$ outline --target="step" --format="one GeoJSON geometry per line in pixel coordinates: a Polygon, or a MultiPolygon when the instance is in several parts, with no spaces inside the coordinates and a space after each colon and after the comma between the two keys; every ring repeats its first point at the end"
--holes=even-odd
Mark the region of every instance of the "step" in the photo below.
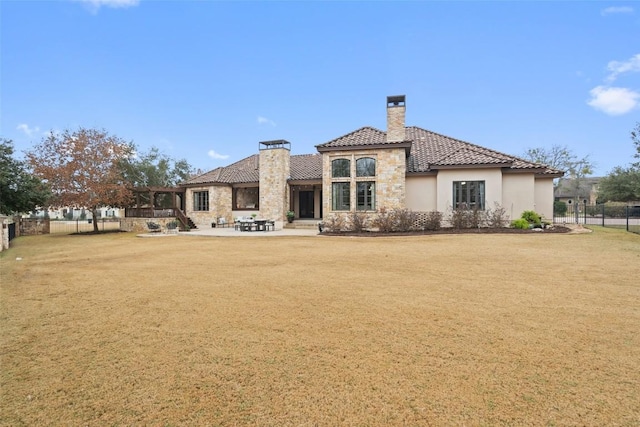
{"type": "Polygon", "coordinates": [[[291,223],[285,222],[282,228],[289,229],[317,229],[318,223],[322,220],[316,219],[311,220],[295,220],[291,223]]]}

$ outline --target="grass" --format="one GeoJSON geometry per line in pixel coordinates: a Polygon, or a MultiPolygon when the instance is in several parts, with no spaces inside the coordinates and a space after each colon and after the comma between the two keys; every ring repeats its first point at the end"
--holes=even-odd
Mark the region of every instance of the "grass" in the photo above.
{"type": "Polygon", "coordinates": [[[467,235],[378,238],[312,237],[209,238],[190,236],[139,239],[128,233],[89,236],[39,236],[18,238],[12,249],[0,253],[1,284],[0,289],[0,426],[92,425],[258,425],[262,426],[405,425],[612,425],[633,426],[640,425],[640,235],[596,227],[588,234],[467,235]]]}

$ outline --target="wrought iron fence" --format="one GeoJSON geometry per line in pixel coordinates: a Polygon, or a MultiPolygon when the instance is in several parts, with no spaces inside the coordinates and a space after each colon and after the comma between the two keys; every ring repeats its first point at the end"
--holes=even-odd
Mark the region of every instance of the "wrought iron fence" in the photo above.
{"type": "Polygon", "coordinates": [[[628,231],[640,234],[640,206],[629,206],[601,203],[603,204],[574,203],[576,204],[566,206],[566,210],[554,209],[554,223],[561,223],[591,225],[597,225],[605,227],[623,228],[628,231]]]}

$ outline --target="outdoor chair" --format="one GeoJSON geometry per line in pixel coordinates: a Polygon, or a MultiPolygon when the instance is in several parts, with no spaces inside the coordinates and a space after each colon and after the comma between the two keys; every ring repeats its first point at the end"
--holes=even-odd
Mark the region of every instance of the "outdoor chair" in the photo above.
{"type": "Polygon", "coordinates": [[[161,225],[153,222],[147,222],[147,226],[150,232],[160,232],[161,230],[161,225]]]}
{"type": "Polygon", "coordinates": [[[217,221],[217,226],[220,227],[224,228],[228,225],[226,221],[226,218],[222,217],[219,217],[217,221]]]}

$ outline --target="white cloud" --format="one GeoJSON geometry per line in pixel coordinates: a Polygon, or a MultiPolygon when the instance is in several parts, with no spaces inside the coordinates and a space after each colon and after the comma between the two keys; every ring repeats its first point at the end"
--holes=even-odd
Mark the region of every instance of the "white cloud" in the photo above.
{"type": "Polygon", "coordinates": [[[217,160],[220,159],[222,160],[227,159],[231,156],[227,155],[224,155],[220,154],[213,150],[209,150],[207,154],[210,157],[217,160]]]}
{"type": "Polygon", "coordinates": [[[640,72],[640,54],[636,54],[626,61],[610,61],[607,66],[607,69],[611,72],[606,80],[609,82],[613,82],[620,75],[625,73],[640,72]]]}
{"type": "Polygon", "coordinates": [[[74,0],[80,2],[86,5],[92,13],[97,13],[101,7],[120,8],[126,8],[136,6],[139,4],[140,0],[74,0]]]}
{"type": "Polygon", "coordinates": [[[23,123],[24,124],[19,124],[16,128],[16,130],[22,131],[24,133],[28,136],[31,136],[35,133],[39,132],[39,127],[30,128],[28,125],[23,123]]]}
{"type": "Polygon", "coordinates": [[[610,7],[606,8],[601,11],[601,15],[604,16],[612,14],[629,13],[633,13],[634,9],[631,7],[626,6],[623,6],[619,7],[610,7]]]}
{"type": "Polygon", "coordinates": [[[640,98],[640,93],[634,91],[627,88],[598,86],[590,90],[591,99],[586,103],[595,109],[612,116],[626,114],[638,106],[640,98]]]}
{"type": "Polygon", "coordinates": [[[260,116],[258,116],[257,121],[258,124],[268,124],[275,127],[276,126],[275,122],[267,118],[260,116]]]}

